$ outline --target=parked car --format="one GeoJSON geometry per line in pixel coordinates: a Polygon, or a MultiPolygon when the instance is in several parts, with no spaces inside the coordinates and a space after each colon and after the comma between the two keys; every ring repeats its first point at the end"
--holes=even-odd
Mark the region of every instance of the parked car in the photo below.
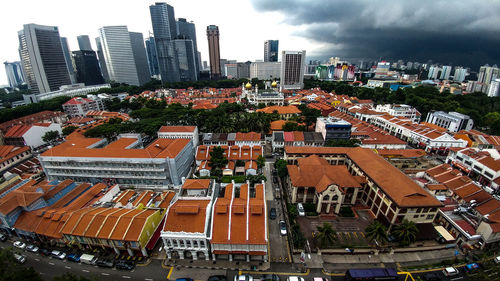
{"type": "Polygon", "coordinates": [[[26,262],[26,257],[22,255],[15,253],[14,252],[14,257],[18,263],[23,264],[26,262]]]}
{"type": "Polygon", "coordinates": [[[436,273],[427,273],[423,275],[423,279],[426,281],[441,281],[441,277],[436,273]]]}
{"type": "Polygon", "coordinates": [[[131,270],[135,268],[135,264],[133,262],[125,261],[118,261],[115,266],[117,269],[126,270],[131,270]]]}
{"type": "Polygon", "coordinates": [[[494,258],[494,262],[496,263],[500,263],[500,256],[498,256],[494,258]]]}
{"type": "Polygon", "coordinates": [[[280,199],[281,197],[281,191],[279,187],[276,187],[275,190],[275,197],[276,199],[280,199]]]}
{"type": "Polygon", "coordinates": [[[37,253],[39,251],[39,247],[38,247],[35,245],[30,244],[30,245],[27,246],[26,249],[27,250],[30,252],[37,253]]]}
{"type": "Polygon", "coordinates": [[[40,250],[39,248],[39,253],[44,256],[49,256],[51,255],[51,251],[47,249],[41,248],[40,250]]]}
{"type": "Polygon", "coordinates": [[[57,250],[53,250],[51,253],[52,257],[62,260],[64,260],[66,258],[66,254],[63,252],[57,250]]]}
{"type": "Polygon", "coordinates": [[[177,278],[176,281],[195,281],[193,279],[189,278],[177,278]]]}
{"type": "Polygon", "coordinates": [[[465,267],[464,267],[467,273],[472,273],[479,270],[480,268],[479,264],[475,263],[469,263],[468,265],[467,263],[465,267]]]}
{"type": "Polygon", "coordinates": [[[304,278],[296,276],[289,276],[288,278],[287,276],[287,281],[304,281],[304,278]]]}
{"type": "Polygon", "coordinates": [[[80,254],[75,253],[71,253],[69,254],[68,254],[66,258],[67,258],[67,260],[74,262],[80,262],[80,254]]]}
{"type": "Polygon", "coordinates": [[[298,203],[297,206],[298,215],[301,216],[305,216],[305,210],[302,203],[298,203]]]}
{"type": "Polygon", "coordinates": [[[234,276],[234,281],[253,281],[253,277],[251,275],[245,274],[243,275],[238,275],[234,276]]]}
{"type": "Polygon", "coordinates": [[[82,254],[80,257],[80,261],[85,264],[91,265],[95,265],[97,261],[97,257],[93,256],[95,255],[86,254],[82,254]]]}
{"type": "Polygon", "coordinates": [[[287,235],[287,230],[285,221],[281,220],[279,223],[280,230],[280,234],[284,236],[285,235],[287,235]]]}
{"type": "Polygon", "coordinates": [[[7,241],[7,235],[3,234],[0,233],[0,241],[4,242],[7,241]]]}
{"type": "Polygon", "coordinates": [[[96,263],[97,266],[102,267],[112,268],[115,265],[113,260],[109,259],[98,259],[96,263]]]}
{"type": "Polygon", "coordinates": [[[262,281],[280,281],[280,279],[278,275],[274,274],[267,274],[262,276],[262,281]]]}
{"type": "Polygon", "coordinates": [[[20,249],[24,249],[26,248],[26,244],[20,241],[15,241],[13,244],[13,246],[20,249]]]}
{"type": "Polygon", "coordinates": [[[459,274],[459,272],[456,268],[452,267],[448,267],[444,269],[443,272],[445,276],[454,276],[459,274]]]}
{"type": "Polygon", "coordinates": [[[315,277],[314,276],[313,281],[328,281],[328,279],[323,277],[315,277]]]}
{"type": "Polygon", "coordinates": [[[270,213],[269,215],[270,219],[274,220],[274,218],[275,220],[277,215],[276,211],[276,208],[272,208],[270,209],[270,213]]]}
{"type": "Polygon", "coordinates": [[[210,276],[207,281],[225,281],[227,280],[226,277],[227,276],[221,275],[213,275],[215,276],[210,276]]]}

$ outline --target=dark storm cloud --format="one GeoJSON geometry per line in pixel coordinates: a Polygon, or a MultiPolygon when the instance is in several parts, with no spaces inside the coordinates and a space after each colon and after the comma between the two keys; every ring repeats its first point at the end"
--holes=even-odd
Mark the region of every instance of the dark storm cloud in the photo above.
{"type": "Polygon", "coordinates": [[[428,59],[445,63],[461,64],[474,67],[486,63],[492,64],[500,62],[500,0],[472,0],[454,1],[434,0],[393,0],[389,1],[365,0],[314,0],[310,1],[298,0],[252,0],[254,7],[260,12],[271,11],[279,12],[285,15],[285,23],[302,27],[294,34],[317,42],[328,43],[330,47],[315,52],[318,57],[341,56],[345,57],[400,59],[424,61],[428,59]]]}

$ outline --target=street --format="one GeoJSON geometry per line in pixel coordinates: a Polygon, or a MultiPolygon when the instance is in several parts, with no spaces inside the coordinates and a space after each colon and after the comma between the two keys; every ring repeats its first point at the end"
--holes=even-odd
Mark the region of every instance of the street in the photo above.
{"type": "Polygon", "coordinates": [[[268,209],[275,208],[277,215],[276,219],[272,219],[268,218],[269,233],[268,234],[269,241],[270,261],[273,262],[290,262],[290,252],[288,244],[288,236],[281,236],[279,226],[279,221],[284,219],[285,214],[284,214],[282,209],[281,200],[285,200],[283,198],[279,199],[274,199],[274,193],[275,187],[279,186],[278,184],[274,184],[273,181],[271,170],[274,162],[266,162],[264,172],[267,179],[266,184],[266,198],[268,209]]]}

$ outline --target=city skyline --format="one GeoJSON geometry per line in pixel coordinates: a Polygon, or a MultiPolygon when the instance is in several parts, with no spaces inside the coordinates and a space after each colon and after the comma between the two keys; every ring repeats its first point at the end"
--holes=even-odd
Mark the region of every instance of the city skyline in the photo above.
{"type": "MultiPolygon", "coordinates": [[[[475,71],[483,64],[499,64],[500,55],[494,49],[499,39],[494,36],[500,27],[500,17],[493,12],[500,9],[500,1],[490,2],[475,1],[474,12],[466,13],[471,2],[461,2],[451,6],[441,1],[428,5],[410,1],[399,3],[389,9],[385,1],[369,2],[358,0],[342,6],[338,1],[322,1],[307,3],[286,2],[277,4],[267,0],[251,0],[234,2],[223,0],[215,4],[204,1],[168,1],[176,10],[176,18],[184,18],[195,23],[198,46],[203,61],[208,61],[208,47],[205,30],[206,26],[213,24],[220,27],[221,58],[243,61],[262,60],[262,42],[271,39],[280,40],[280,50],[307,50],[310,59],[325,59],[331,56],[346,58],[399,59],[424,62],[430,59],[447,64],[469,66],[475,71]],[[425,48],[421,48],[423,42],[428,42],[425,48]],[[423,58],[422,52],[428,55],[423,58]],[[420,50],[411,46],[419,46],[420,50]]],[[[145,37],[152,30],[148,6],[155,2],[134,2],[119,6],[117,1],[90,2],[77,13],[72,13],[65,1],[54,1],[53,6],[62,8],[46,10],[42,3],[34,1],[24,1],[25,8],[21,17],[16,11],[20,8],[18,3],[3,3],[5,14],[1,21],[3,28],[0,32],[4,42],[0,49],[2,61],[19,61],[16,31],[21,29],[23,24],[32,23],[59,27],[61,37],[66,37],[71,51],[79,50],[76,36],[88,33],[93,49],[97,49],[94,40],[100,27],[110,25],[127,25],[129,29],[142,33],[145,37]],[[100,8],[95,10],[97,3],[100,8]]],[[[0,85],[8,84],[5,69],[0,69],[0,85]]]]}

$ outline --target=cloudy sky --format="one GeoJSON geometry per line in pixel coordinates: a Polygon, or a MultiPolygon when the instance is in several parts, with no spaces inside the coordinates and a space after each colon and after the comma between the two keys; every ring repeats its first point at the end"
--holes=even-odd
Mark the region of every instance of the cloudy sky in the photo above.
{"type": "MultiPolygon", "coordinates": [[[[482,64],[500,64],[500,0],[409,0],[399,1],[377,0],[229,0],[170,0],[169,4],[175,7],[175,16],[194,21],[197,29],[198,48],[202,54],[202,60],[208,60],[208,47],[205,29],[207,25],[214,24],[219,26],[221,41],[221,57],[228,59],[236,59],[240,61],[263,59],[263,42],[268,39],[280,39],[280,50],[306,50],[309,58],[325,59],[331,56],[352,58],[397,59],[423,61],[430,59],[440,62],[477,67],[482,64]]],[[[85,1],[63,0],[20,0],[16,1],[1,1],[0,32],[0,61],[19,61],[17,32],[26,23],[58,26],[61,35],[68,38],[71,50],[78,50],[76,35],[87,34],[92,38],[96,38],[98,28],[107,25],[127,25],[130,31],[140,31],[145,35],[152,30],[148,6],[155,1],[89,0],[85,1]]],[[[0,85],[7,83],[3,65],[0,69],[0,85]]],[[[96,43],[91,39],[94,50],[96,43]]]]}

